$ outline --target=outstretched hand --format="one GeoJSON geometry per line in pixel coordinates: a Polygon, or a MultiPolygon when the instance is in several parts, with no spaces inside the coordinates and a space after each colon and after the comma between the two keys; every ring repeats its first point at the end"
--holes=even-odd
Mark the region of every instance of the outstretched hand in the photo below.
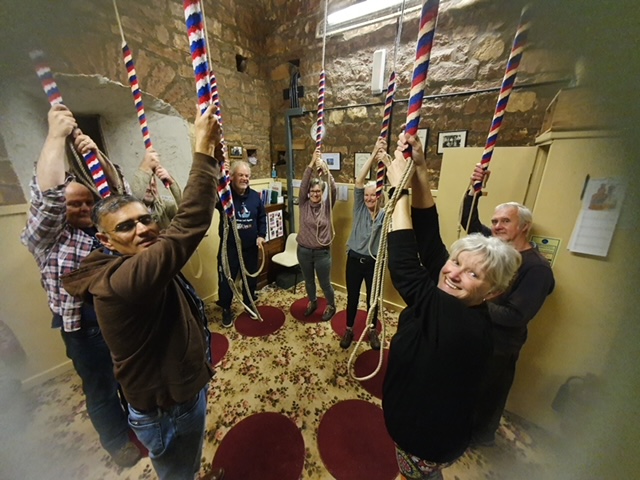
{"type": "Polygon", "coordinates": [[[70,135],[77,126],[77,123],[70,110],[65,105],[59,104],[51,107],[48,113],[48,118],[49,130],[48,135],[52,138],[65,138],[70,135]]]}
{"type": "Polygon", "coordinates": [[[397,145],[397,147],[402,153],[410,147],[411,149],[411,157],[416,168],[426,167],[426,163],[423,146],[418,138],[404,132],[399,135],[397,145]]]}
{"type": "MultiPolygon", "coordinates": [[[[393,187],[397,187],[400,183],[409,164],[409,160],[404,158],[403,151],[399,146],[394,152],[394,157],[392,161],[389,156],[383,159],[386,169],[386,174],[390,184],[393,187]]],[[[410,178],[413,173],[413,167],[409,177],[410,178]]]]}
{"type": "Polygon", "coordinates": [[[215,106],[210,104],[202,115],[198,108],[195,123],[195,152],[203,153],[210,155],[213,150],[221,141],[221,129],[218,117],[214,114],[215,106]]]}

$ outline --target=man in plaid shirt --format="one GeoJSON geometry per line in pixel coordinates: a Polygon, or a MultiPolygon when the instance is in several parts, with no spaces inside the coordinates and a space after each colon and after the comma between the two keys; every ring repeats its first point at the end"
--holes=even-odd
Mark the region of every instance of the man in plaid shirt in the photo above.
{"type": "Polygon", "coordinates": [[[80,155],[98,148],[91,138],[81,133],[71,112],[63,104],[51,107],[48,115],[49,131],[36,166],[36,171],[31,183],[31,203],[26,227],[21,234],[21,241],[33,255],[41,272],[41,283],[47,293],[49,306],[53,314],[52,328],[60,328],[66,351],[82,381],[88,414],[99,436],[102,446],[108,451],[115,463],[121,466],[132,466],[140,459],[140,452],[128,437],[127,416],[118,394],[118,385],[114,377],[111,356],[99,328],[91,300],[72,297],[63,288],[60,280],[61,276],[78,268],[81,260],[100,245],[95,236],[96,230],[91,219],[91,210],[95,200],[92,192],[65,172],[65,144],[68,136],[75,132],[74,147],[80,155]]]}

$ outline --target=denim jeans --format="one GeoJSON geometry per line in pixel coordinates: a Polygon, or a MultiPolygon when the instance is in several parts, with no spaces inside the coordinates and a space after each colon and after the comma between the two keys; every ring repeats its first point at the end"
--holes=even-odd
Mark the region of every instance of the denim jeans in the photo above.
{"type": "Polygon", "coordinates": [[[114,377],[111,355],[98,326],[93,324],[73,332],[65,332],[61,330],[61,335],[66,347],[66,355],[72,362],[75,369],[82,381],[82,386],[85,397],[87,410],[90,419],[99,436],[100,443],[111,455],[124,446],[128,441],[128,430],[127,417],[118,394],[118,385],[114,377]]]}
{"type": "Polygon", "coordinates": [[[196,399],[165,409],[159,409],[149,412],[140,412],[129,404],[129,424],[142,444],[149,450],[149,456],[153,466],[160,480],[193,480],[195,474],[199,472],[205,426],[207,387],[205,386],[197,395],[196,399]]]}
{"type": "Polygon", "coordinates": [[[298,245],[297,250],[297,255],[301,270],[304,279],[306,292],[309,300],[313,301],[317,299],[317,295],[315,279],[316,273],[328,305],[335,306],[335,297],[334,290],[331,284],[331,253],[329,248],[317,249],[309,249],[298,245]]]}

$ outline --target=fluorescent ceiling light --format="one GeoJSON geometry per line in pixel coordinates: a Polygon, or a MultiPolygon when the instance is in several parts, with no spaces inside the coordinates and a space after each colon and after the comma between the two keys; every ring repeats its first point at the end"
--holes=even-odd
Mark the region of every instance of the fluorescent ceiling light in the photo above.
{"type": "Polygon", "coordinates": [[[350,6],[328,15],[327,20],[327,25],[336,25],[350,21],[379,11],[385,9],[401,4],[403,0],[368,0],[350,6]]]}

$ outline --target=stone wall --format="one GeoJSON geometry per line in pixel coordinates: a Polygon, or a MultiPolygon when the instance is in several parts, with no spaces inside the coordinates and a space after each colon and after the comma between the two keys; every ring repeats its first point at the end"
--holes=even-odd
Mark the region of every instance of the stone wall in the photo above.
{"type": "MultiPolygon", "coordinates": [[[[420,126],[428,129],[427,156],[436,188],[442,156],[436,153],[438,133],[443,131],[468,130],[467,146],[484,146],[498,97],[498,90],[500,86],[520,15],[521,2],[503,2],[442,0],[436,32],[420,126]]],[[[375,50],[387,48],[387,78],[392,66],[397,31],[394,21],[328,37],[326,41],[325,68],[327,79],[325,102],[327,133],[323,147],[324,152],[341,152],[342,169],[334,174],[339,182],[352,182],[354,177],[354,152],[370,152],[379,133],[382,117],[384,94],[372,96],[370,86],[372,56],[375,50]]],[[[277,93],[288,86],[290,69],[287,60],[300,58],[301,83],[307,88],[302,104],[309,112],[304,118],[294,121],[295,159],[296,178],[300,178],[315,145],[308,131],[315,118],[317,102],[317,85],[322,64],[322,39],[315,36],[317,22],[322,22],[324,2],[319,0],[301,3],[272,0],[269,10],[278,28],[267,40],[268,62],[276,92],[272,99],[272,136],[274,147],[284,144],[284,113],[289,104],[277,93]]],[[[565,86],[572,73],[572,61],[557,52],[547,49],[533,29],[530,34],[531,45],[524,55],[515,85],[530,85],[512,93],[499,139],[500,146],[531,145],[541,124],[545,109],[560,87],[565,86]]],[[[392,122],[394,135],[404,121],[415,54],[419,12],[406,16],[396,60],[396,72],[399,77],[392,122]]],[[[284,175],[284,167],[278,167],[280,175],[284,175]]]]}
{"type": "MultiPolygon", "coordinates": [[[[216,75],[221,99],[226,138],[229,144],[258,149],[258,159],[264,159],[270,152],[270,99],[272,87],[263,65],[266,33],[271,29],[262,20],[265,16],[261,3],[250,0],[218,0],[204,2],[213,71],[216,75]],[[236,70],[236,54],[247,58],[247,70],[242,73],[236,70]]],[[[128,85],[121,53],[121,38],[112,3],[101,0],[70,0],[66,2],[27,2],[15,6],[16,23],[6,29],[8,39],[17,48],[6,61],[13,76],[12,81],[32,83],[37,87],[37,80],[27,54],[33,47],[43,48],[54,73],[97,75],[128,85]],[[25,31],[31,32],[25,42],[25,31]]],[[[148,93],[170,104],[187,120],[193,121],[195,114],[196,92],[182,5],[178,0],[150,0],[134,2],[120,0],[118,6],[125,37],[133,54],[139,81],[143,94],[148,93]]],[[[270,159],[255,167],[254,176],[266,176],[270,171],[270,159]]],[[[153,141],[154,127],[150,122],[149,128],[153,141]]],[[[131,104],[131,116],[136,115],[131,104]]]]}
{"type": "MultiPolygon", "coordinates": [[[[252,175],[266,177],[285,143],[284,113],[288,106],[281,93],[290,85],[290,60],[300,59],[301,84],[307,89],[302,103],[308,114],[294,121],[296,177],[300,178],[315,145],[308,131],[315,120],[318,76],[322,66],[322,38],[316,38],[316,27],[323,17],[324,0],[219,0],[205,2],[213,68],[219,83],[227,143],[257,149],[259,161],[252,175]],[[236,70],[236,54],[248,59],[245,73],[236,70]]],[[[521,1],[442,0],[420,128],[428,128],[427,155],[436,186],[442,156],[435,151],[439,131],[468,130],[468,146],[484,146],[502,78],[520,14],[521,1]]],[[[27,2],[16,5],[12,24],[3,29],[14,48],[3,49],[10,57],[2,57],[4,77],[10,70],[18,81],[38,84],[26,54],[31,48],[44,46],[54,72],[71,74],[98,74],[126,85],[127,81],[120,51],[120,35],[111,3],[98,0],[70,0],[66,2],[27,2]]],[[[387,75],[393,62],[397,29],[393,21],[327,38],[325,55],[327,132],[323,151],[342,153],[342,170],[333,173],[340,182],[354,181],[354,153],[370,151],[380,130],[384,95],[371,95],[370,80],[373,51],[387,48],[387,75]]],[[[119,2],[124,33],[132,50],[142,90],[168,103],[189,121],[193,121],[196,96],[181,2],[174,0],[150,0],[143,2],[119,2]]],[[[546,47],[534,28],[530,33],[531,47],[525,53],[516,85],[530,85],[513,92],[499,139],[499,145],[531,145],[540,126],[545,109],[559,88],[565,86],[572,73],[572,62],[546,47]]],[[[406,16],[395,62],[399,78],[392,127],[395,134],[405,116],[417,34],[418,12],[406,16]]],[[[329,1],[330,12],[348,3],[344,0],[329,1]]],[[[285,177],[285,166],[279,166],[278,175],[285,177]]],[[[148,125],[153,139],[153,124],[148,125]]]]}

